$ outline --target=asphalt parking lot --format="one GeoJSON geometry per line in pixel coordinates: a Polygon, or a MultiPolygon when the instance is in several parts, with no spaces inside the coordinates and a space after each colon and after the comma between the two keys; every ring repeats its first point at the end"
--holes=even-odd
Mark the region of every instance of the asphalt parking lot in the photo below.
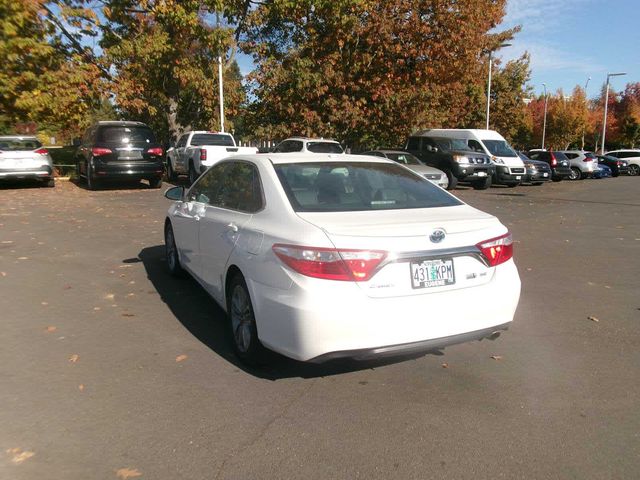
{"type": "Polygon", "coordinates": [[[498,216],[515,235],[515,257],[522,280],[522,298],[512,328],[494,342],[484,341],[450,347],[441,355],[428,355],[394,361],[309,366],[275,356],[270,367],[251,371],[238,364],[231,351],[223,313],[191,279],[173,280],[165,271],[162,226],[169,203],[158,189],[121,187],[91,193],[70,182],[58,182],[55,189],[0,187],[0,406],[0,479],[154,479],[371,478],[456,479],[504,478],[637,479],[640,464],[640,178],[624,177],[516,188],[460,189],[454,192],[468,203],[498,216]]]}

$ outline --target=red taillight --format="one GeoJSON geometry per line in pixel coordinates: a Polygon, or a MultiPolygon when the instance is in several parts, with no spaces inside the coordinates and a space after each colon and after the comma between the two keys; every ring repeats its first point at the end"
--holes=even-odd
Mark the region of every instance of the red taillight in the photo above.
{"type": "Polygon", "coordinates": [[[36,150],[33,152],[42,155],[47,155],[49,153],[47,149],[43,148],[40,148],[36,150]]]}
{"type": "Polygon", "coordinates": [[[159,147],[153,147],[155,148],[150,148],[147,152],[148,154],[158,156],[162,156],[163,154],[163,149],[159,147]]]}
{"type": "Polygon", "coordinates": [[[616,161],[616,165],[620,167],[621,166],[623,166],[623,163],[618,161],[617,163],[616,161]]]}
{"type": "Polygon", "coordinates": [[[511,233],[506,234],[495,238],[489,239],[476,245],[481,251],[488,261],[490,266],[497,266],[507,261],[513,257],[513,242],[511,233]]]}
{"type": "Polygon", "coordinates": [[[557,160],[553,153],[551,151],[550,155],[551,161],[551,166],[553,167],[557,166],[557,160]]]}
{"type": "Polygon", "coordinates": [[[201,149],[200,152],[200,159],[201,161],[205,161],[207,158],[207,151],[203,149],[201,149]]]}
{"type": "Polygon", "coordinates": [[[113,153],[111,149],[98,147],[93,147],[91,151],[93,156],[96,157],[106,155],[113,153]]]}
{"type": "Polygon", "coordinates": [[[288,266],[300,274],[311,277],[331,280],[346,281],[366,281],[370,279],[386,256],[388,252],[372,250],[355,250],[351,249],[341,250],[326,248],[297,246],[293,245],[276,244],[272,248],[275,254],[288,266]]]}

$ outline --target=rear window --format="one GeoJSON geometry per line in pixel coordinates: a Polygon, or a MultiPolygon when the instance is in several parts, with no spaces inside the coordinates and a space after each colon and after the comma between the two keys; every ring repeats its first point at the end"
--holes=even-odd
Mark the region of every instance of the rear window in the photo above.
{"type": "Polygon", "coordinates": [[[426,179],[407,170],[397,164],[366,162],[316,162],[312,163],[291,163],[273,165],[294,210],[301,212],[363,211],[441,207],[461,205],[459,201],[426,179]]]}
{"type": "Polygon", "coordinates": [[[424,165],[416,157],[411,154],[407,153],[386,153],[386,157],[400,163],[408,165],[424,165]]]}
{"type": "Polygon", "coordinates": [[[597,158],[592,152],[587,152],[584,154],[586,158],[593,158],[591,159],[597,158]]]}
{"type": "Polygon", "coordinates": [[[333,142],[307,142],[307,151],[314,153],[333,153],[342,154],[343,150],[341,146],[337,143],[333,142]]]}
{"type": "Polygon", "coordinates": [[[235,146],[233,140],[230,135],[216,134],[194,134],[191,140],[191,146],[226,146],[233,147],[235,146]]]}
{"type": "Polygon", "coordinates": [[[568,156],[564,153],[560,152],[554,152],[554,157],[555,155],[556,160],[560,161],[565,160],[569,160],[568,156]]]}
{"type": "Polygon", "coordinates": [[[155,136],[150,128],[145,126],[103,126],[98,129],[97,141],[99,142],[125,144],[155,144],[156,142],[155,136]]]}
{"type": "Polygon", "coordinates": [[[37,139],[33,138],[19,139],[21,138],[4,138],[0,140],[0,150],[5,151],[29,151],[37,149],[43,146],[37,139]]]}
{"type": "Polygon", "coordinates": [[[513,148],[504,140],[481,140],[489,152],[493,155],[500,157],[517,157],[517,155],[513,148]]]}

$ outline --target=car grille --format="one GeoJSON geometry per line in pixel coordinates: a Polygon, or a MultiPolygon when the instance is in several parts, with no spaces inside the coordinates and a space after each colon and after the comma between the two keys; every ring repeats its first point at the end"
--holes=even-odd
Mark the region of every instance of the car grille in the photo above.
{"type": "Polygon", "coordinates": [[[469,163],[474,164],[490,164],[491,160],[487,157],[468,157],[469,163]]]}
{"type": "Polygon", "coordinates": [[[525,169],[523,168],[511,168],[511,173],[516,174],[521,174],[525,173],[525,169]]]}

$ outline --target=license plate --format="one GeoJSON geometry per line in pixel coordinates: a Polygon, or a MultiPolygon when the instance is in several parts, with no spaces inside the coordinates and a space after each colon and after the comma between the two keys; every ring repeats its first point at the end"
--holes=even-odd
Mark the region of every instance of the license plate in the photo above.
{"type": "Polygon", "coordinates": [[[543,173],[543,177],[548,177],[548,173],[543,173]]]}
{"type": "Polygon", "coordinates": [[[434,260],[426,260],[418,263],[410,262],[412,287],[416,289],[451,285],[455,283],[455,277],[453,259],[438,259],[434,260]]]}
{"type": "Polygon", "coordinates": [[[487,173],[485,172],[477,172],[477,176],[482,177],[488,176],[487,175],[487,173]]]}
{"type": "Polygon", "coordinates": [[[121,152],[118,157],[119,160],[139,160],[143,158],[142,153],[140,152],[129,152],[123,153],[121,152]]]}
{"type": "Polygon", "coordinates": [[[523,177],[520,176],[516,176],[516,179],[519,180],[523,177]]]}

